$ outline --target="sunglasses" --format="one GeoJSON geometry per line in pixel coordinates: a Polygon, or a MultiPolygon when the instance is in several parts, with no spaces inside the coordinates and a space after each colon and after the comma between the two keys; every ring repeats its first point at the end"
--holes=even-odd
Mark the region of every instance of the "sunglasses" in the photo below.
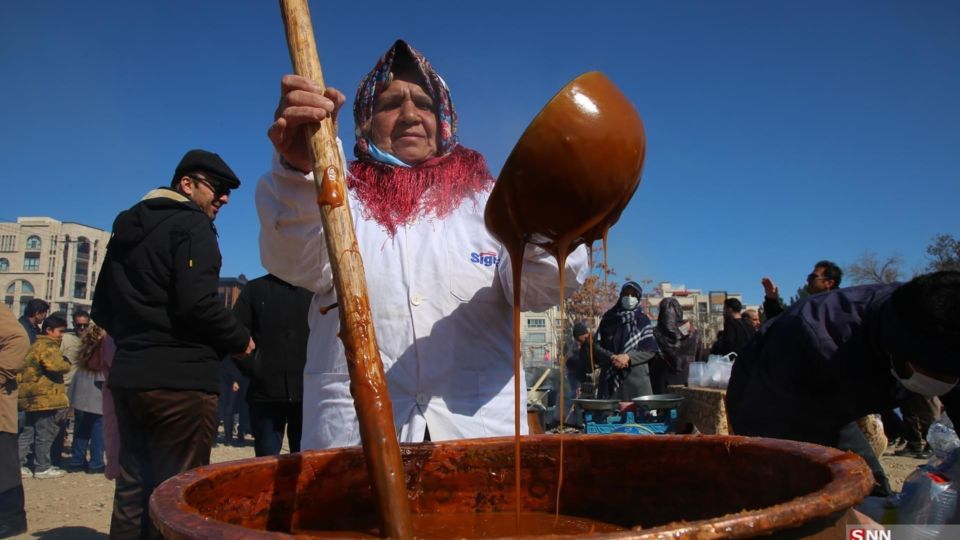
{"type": "Polygon", "coordinates": [[[75,323],[75,328],[80,329],[86,329],[89,327],[89,323],[77,323],[76,325],[75,323]]]}
{"type": "Polygon", "coordinates": [[[215,183],[203,178],[191,176],[190,178],[196,181],[196,182],[204,184],[213,194],[215,199],[219,199],[224,196],[229,196],[232,190],[218,183],[215,183]]]}
{"type": "Polygon", "coordinates": [[[821,280],[827,279],[823,277],[814,273],[812,273],[807,276],[807,280],[808,282],[812,281],[821,280]]]}

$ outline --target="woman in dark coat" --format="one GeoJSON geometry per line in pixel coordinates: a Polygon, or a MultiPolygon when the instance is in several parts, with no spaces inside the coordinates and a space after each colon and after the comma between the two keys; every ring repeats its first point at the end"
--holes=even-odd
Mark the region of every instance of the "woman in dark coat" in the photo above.
{"type": "Polygon", "coordinates": [[[700,335],[692,321],[684,320],[681,306],[677,298],[669,297],[660,301],[658,320],[654,332],[661,354],[651,362],[651,380],[654,393],[659,394],[666,393],[669,385],[686,385],[689,374],[689,363],[695,361],[700,347],[700,335]]]}
{"type": "Polygon", "coordinates": [[[601,398],[629,401],[633,398],[653,393],[650,378],[650,362],[659,352],[652,323],[639,306],[642,289],[636,282],[628,281],[623,285],[617,304],[603,315],[597,331],[597,338],[594,344],[594,357],[601,369],[599,394],[601,398]]]}

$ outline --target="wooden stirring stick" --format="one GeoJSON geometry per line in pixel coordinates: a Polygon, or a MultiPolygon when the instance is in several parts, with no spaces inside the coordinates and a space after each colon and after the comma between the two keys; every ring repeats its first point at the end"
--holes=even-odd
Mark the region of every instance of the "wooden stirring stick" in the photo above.
{"type": "MultiPolygon", "coordinates": [[[[381,534],[393,538],[413,538],[413,529],[401,458],[385,376],[370,312],[363,262],[358,249],[353,222],[347,205],[343,166],[336,140],[336,128],[328,117],[318,127],[309,132],[318,202],[339,305],[340,329],[339,334],[344,346],[364,452],[380,514],[381,534]]],[[[280,0],[281,7],[292,64],[297,74],[311,79],[321,87],[325,88],[307,0],[280,0]]]]}

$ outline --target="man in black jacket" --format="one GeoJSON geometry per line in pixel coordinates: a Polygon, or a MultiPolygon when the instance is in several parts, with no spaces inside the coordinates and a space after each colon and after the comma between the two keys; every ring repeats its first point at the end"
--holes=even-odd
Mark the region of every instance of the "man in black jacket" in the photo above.
{"type": "Polygon", "coordinates": [[[94,297],[92,318],[112,336],[117,347],[108,383],[113,395],[120,437],[120,475],[117,479],[110,538],[160,538],[147,513],[147,500],[155,487],[177,473],[208,464],[216,428],[219,361],[226,354],[249,354],[255,346],[248,332],[219,301],[217,291],[221,258],[213,222],[221,207],[228,202],[230,190],[240,186],[239,179],[218,155],[201,150],[189,150],[181,160],[168,188],[157,188],[116,218],[94,297]]]}
{"type": "Polygon", "coordinates": [[[903,285],[896,283],[845,288],[801,299],[782,314],[762,326],[756,338],[744,349],[734,364],[726,398],[730,426],[737,435],[762,436],[811,442],[856,452],[869,463],[877,481],[874,494],[890,494],[883,470],[854,420],[895,407],[905,396],[907,390],[929,397],[947,394],[948,412],[952,418],[960,417],[959,398],[952,390],[960,379],[960,363],[955,352],[960,348],[960,272],[938,272],[917,277],[903,285]]]}
{"type": "Polygon", "coordinates": [[[313,294],[306,289],[289,284],[269,274],[248,282],[242,291],[234,307],[234,314],[249,330],[257,345],[254,355],[239,359],[236,363],[244,374],[250,378],[250,386],[247,395],[257,456],[280,454],[285,426],[290,452],[299,452],[302,427],[302,408],[303,378],[309,329],[307,316],[313,294]]]}
{"type": "Polygon", "coordinates": [[[756,332],[752,324],[742,318],[741,313],[743,306],[737,298],[727,298],[724,303],[724,327],[711,350],[711,354],[726,355],[730,353],[739,353],[753,338],[756,332]]]}

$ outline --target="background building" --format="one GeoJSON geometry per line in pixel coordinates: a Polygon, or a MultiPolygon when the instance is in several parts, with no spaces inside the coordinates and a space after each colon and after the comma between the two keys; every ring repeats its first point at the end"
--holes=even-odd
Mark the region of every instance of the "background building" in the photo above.
{"type": "Polygon", "coordinates": [[[237,277],[222,277],[219,279],[218,292],[218,296],[220,300],[226,308],[232,310],[243,287],[247,284],[248,280],[244,274],[241,274],[237,277]]]}
{"type": "Polygon", "coordinates": [[[545,312],[522,312],[520,327],[521,359],[524,366],[556,366],[559,346],[560,327],[559,308],[555,307],[545,312]]]}
{"type": "Polygon", "coordinates": [[[3,303],[18,316],[22,315],[25,304],[33,298],[39,298],[51,303],[51,312],[62,311],[69,317],[77,309],[90,310],[95,286],[111,232],[78,223],[60,221],[47,217],[19,217],[16,222],[0,222],[0,289],[3,293],[3,303]]]}

